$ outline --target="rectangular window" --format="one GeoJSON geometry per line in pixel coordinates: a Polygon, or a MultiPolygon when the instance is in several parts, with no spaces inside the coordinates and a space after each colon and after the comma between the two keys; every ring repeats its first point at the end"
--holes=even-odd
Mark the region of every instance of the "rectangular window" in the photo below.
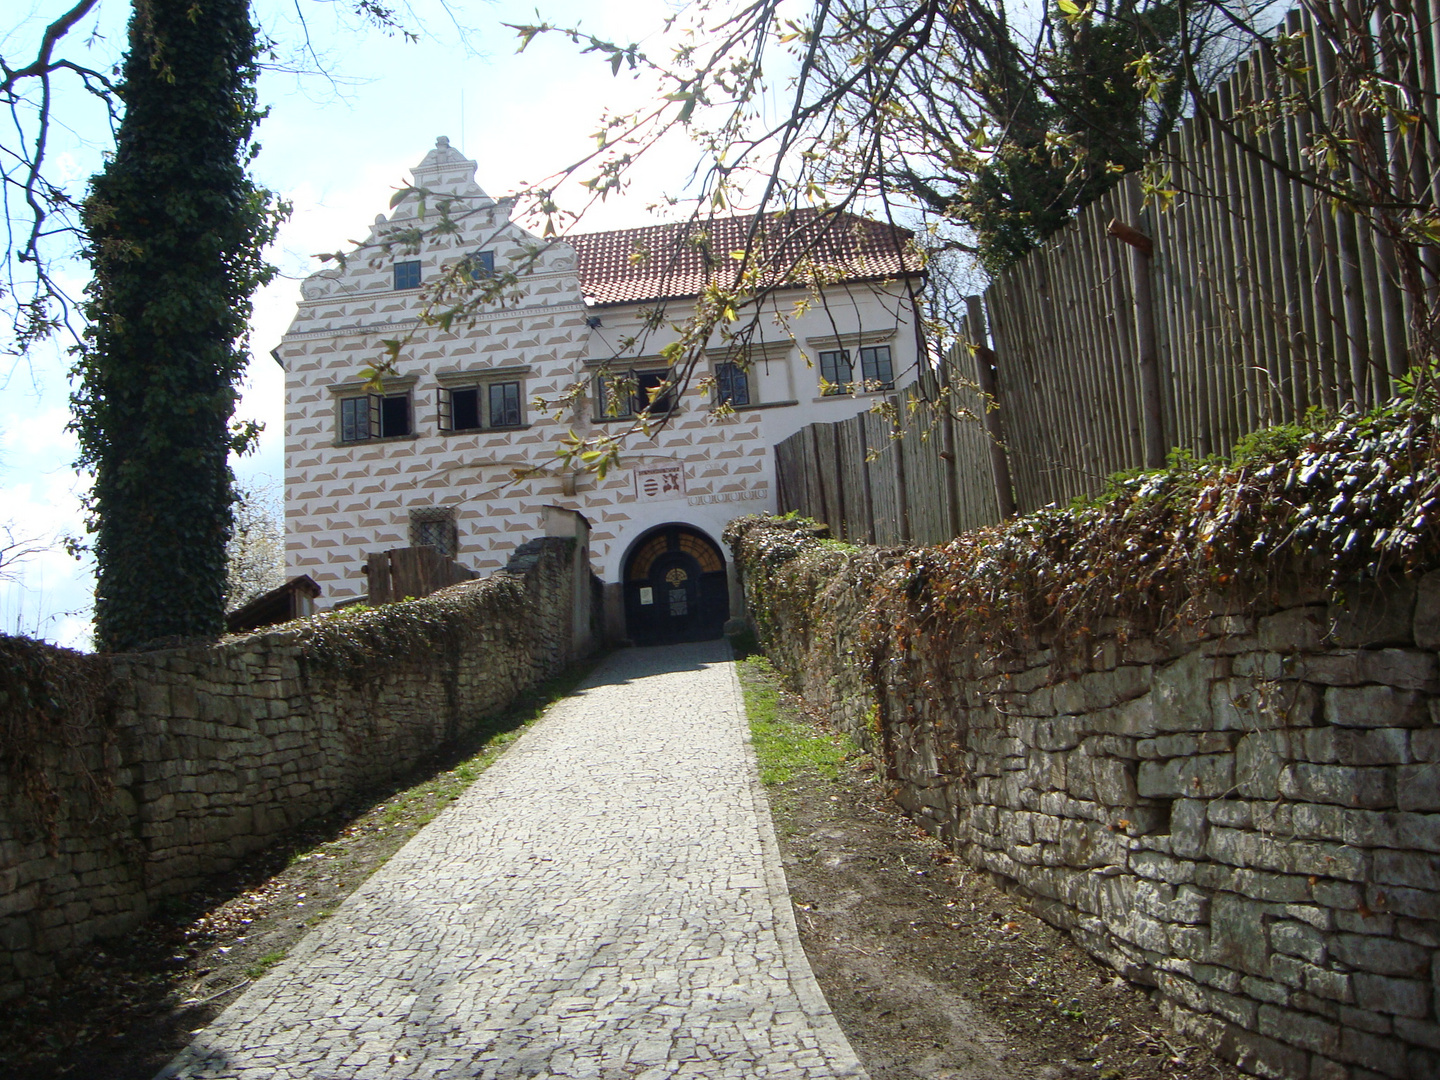
{"type": "Polygon", "coordinates": [[[828,395],[848,394],[853,378],[853,371],[849,352],[842,350],[820,352],[819,356],[823,393],[828,395]]]}
{"type": "Polygon", "coordinates": [[[450,430],[473,430],[481,428],[480,415],[480,388],[468,388],[466,389],[442,390],[442,398],[448,397],[450,404],[450,424],[441,423],[441,427],[450,430]]]}
{"type": "Polygon", "coordinates": [[[456,387],[442,387],[439,396],[439,426],[442,431],[473,431],[522,427],[525,423],[523,404],[523,383],[519,381],[483,382],[477,385],[456,387]]]}
{"type": "Polygon", "coordinates": [[[341,441],[346,442],[362,441],[369,438],[369,401],[368,397],[346,398],[341,400],[341,441]]]}
{"type": "Polygon", "coordinates": [[[868,390],[890,389],[894,386],[893,371],[889,346],[864,347],[860,351],[863,380],[868,390]]]}
{"type": "Polygon", "coordinates": [[[410,407],[409,394],[380,397],[380,438],[410,435],[410,407]]]}
{"type": "Polygon", "coordinates": [[[402,290],[419,288],[421,284],[421,264],[419,260],[398,262],[393,264],[394,290],[402,290]]]}
{"type": "Polygon", "coordinates": [[[748,372],[734,362],[726,362],[717,365],[715,369],[717,398],[719,403],[734,406],[745,406],[750,404],[750,394],[748,384],[748,372]]]}
{"type": "Polygon", "coordinates": [[[340,399],[340,441],[349,443],[373,439],[397,437],[411,434],[410,407],[410,396],[408,392],[403,394],[383,395],[373,394],[340,399]]]}
{"type": "Polygon", "coordinates": [[[477,251],[466,256],[461,271],[472,280],[478,280],[493,277],[495,262],[493,251],[477,251]]]}
{"type": "Polygon", "coordinates": [[[632,413],[638,414],[648,409],[652,416],[664,415],[669,412],[672,406],[673,391],[668,389],[657,396],[652,395],[652,391],[666,383],[670,376],[669,370],[634,372],[635,390],[632,406],[632,413]]]}
{"type": "Polygon", "coordinates": [[[427,507],[411,510],[410,515],[410,543],[412,547],[432,547],[444,556],[454,558],[458,550],[458,536],[455,511],[453,507],[427,507]]]}
{"type": "Polygon", "coordinates": [[[489,384],[489,424],[490,428],[517,427],[523,424],[520,403],[520,384],[516,382],[489,384]]]}
{"type": "Polygon", "coordinates": [[[648,409],[652,418],[671,412],[675,405],[673,387],[652,399],[651,392],[668,381],[672,375],[668,369],[661,370],[617,372],[596,377],[597,418],[631,418],[648,409]],[[611,412],[612,395],[615,407],[611,412]]]}

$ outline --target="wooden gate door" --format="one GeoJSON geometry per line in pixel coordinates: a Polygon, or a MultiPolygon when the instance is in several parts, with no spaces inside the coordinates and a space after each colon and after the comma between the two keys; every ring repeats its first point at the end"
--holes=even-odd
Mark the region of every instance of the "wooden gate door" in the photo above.
{"type": "Polygon", "coordinates": [[[627,563],[625,581],[627,633],[638,644],[661,644],[671,642],[707,640],[719,637],[728,618],[728,586],[724,564],[717,547],[698,531],[681,526],[667,526],[638,546],[627,563]]]}

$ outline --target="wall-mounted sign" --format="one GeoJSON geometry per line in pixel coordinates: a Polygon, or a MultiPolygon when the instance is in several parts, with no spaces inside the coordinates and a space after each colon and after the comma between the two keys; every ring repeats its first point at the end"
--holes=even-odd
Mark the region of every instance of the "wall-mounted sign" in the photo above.
{"type": "Polygon", "coordinates": [[[653,587],[641,587],[639,590],[639,603],[642,605],[652,605],[654,601],[653,598],[653,587]]]}
{"type": "Polygon", "coordinates": [[[736,501],[763,500],[768,497],[768,487],[761,486],[754,489],[692,495],[688,498],[689,505],[701,505],[736,501]]]}
{"type": "Polygon", "coordinates": [[[675,499],[685,497],[684,466],[678,462],[669,464],[637,467],[634,471],[636,499],[645,501],[675,499]]]}

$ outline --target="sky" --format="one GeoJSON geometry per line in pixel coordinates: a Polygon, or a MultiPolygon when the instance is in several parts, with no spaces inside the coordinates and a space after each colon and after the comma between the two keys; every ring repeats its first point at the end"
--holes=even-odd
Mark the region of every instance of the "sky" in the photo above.
{"type": "MultiPolygon", "coordinates": [[[[503,23],[536,23],[536,0],[461,1],[454,10],[470,32],[462,35],[441,7],[418,8],[407,20],[422,30],[416,45],[373,31],[350,31],[332,22],[337,5],[305,3],[313,55],[301,58],[310,73],[295,74],[294,45],[304,40],[291,5],[259,0],[258,20],[274,40],[284,43],[275,69],[262,74],[258,96],[270,110],[259,131],[255,177],[295,206],[271,254],[282,276],[257,294],[251,328],[252,359],[237,416],[266,424],[256,454],[233,462],[241,486],[278,486],[283,476],[283,374],[269,354],[289,324],[304,276],[320,267],[314,256],[362,235],[440,134],[480,164],[476,180],[492,197],[550,175],[590,150],[602,110],[632,108],[653,98],[653,84],[612,75],[607,62],[562,39],[539,38],[518,56],[516,34],[503,23]]],[[[41,550],[0,571],[0,632],[40,637],[74,648],[89,649],[93,569],[64,553],[63,536],[83,536],[83,480],[73,469],[77,445],[68,431],[68,361],[63,341],[21,360],[0,356],[0,524],[41,550]]],[[[656,32],[674,8],[660,0],[539,0],[539,18],[561,26],[579,22],[588,32],[659,48],[656,32]]],[[[663,147],[637,175],[634,190],[587,213],[584,230],[649,224],[646,206],[662,194],[679,191],[695,159],[694,148],[680,139],[663,147]]],[[[64,121],[51,142],[56,173],[79,195],[110,139],[102,114],[78,94],[60,97],[57,111],[64,121]]],[[[32,54],[39,34],[63,4],[29,0],[28,17],[0,29],[0,53],[11,59],[32,54]]],[[[82,31],[99,30],[92,56],[103,61],[118,54],[128,4],[102,0],[98,19],[82,31]]],[[[63,267],[75,293],[86,281],[83,264],[63,267]]]]}

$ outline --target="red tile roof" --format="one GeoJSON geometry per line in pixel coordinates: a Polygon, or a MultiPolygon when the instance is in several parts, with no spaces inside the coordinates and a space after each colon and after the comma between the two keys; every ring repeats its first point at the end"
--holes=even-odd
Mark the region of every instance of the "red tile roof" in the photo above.
{"type": "MultiPolygon", "coordinates": [[[[730,253],[746,249],[755,215],[748,215],[568,236],[567,240],[577,252],[581,286],[589,302],[601,305],[696,296],[720,271],[728,275],[740,265],[730,253]]],[[[909,245],[913,235],[908,230],[846,213],[826,214],[810,209],[766,215],[756,233],[753,250],[780,274],[798,284],[806,279],[805,263],[823,268],[824,276],[844,281],[887,279],[921,273],[920,261],[909,245]]]]}

